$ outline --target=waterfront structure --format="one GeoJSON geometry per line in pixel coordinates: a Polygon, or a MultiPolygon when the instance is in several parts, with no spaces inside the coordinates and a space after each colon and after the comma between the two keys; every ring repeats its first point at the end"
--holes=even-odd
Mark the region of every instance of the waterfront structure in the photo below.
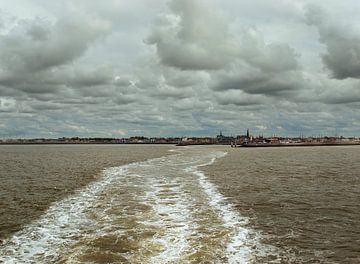
{"type": "Polygon", "coordinates": [[[250,131],[248,128],[245,135],[231,136],[225,136],[220,130],[220,134],[215,137],[153,137],[135,136],[128,138],[97,138],[65,137],[54,139],[39,138],[33,139],[0,139],[0,144],[71,144],[172,144],[181,146],[192,145],[209,145],[213,144],[224,145],[229,145],[232,147],[260,147],[305,146],[317,146],[348,145],[360,145],[360,141],[359,137],[346,138],[344,137],[331,137],[327,136],[321,137],[305,137],[301,136],[293,138],[291,137],[287,137],[271,136],[273,137],[255,136],[251,135],[250,131]]]}

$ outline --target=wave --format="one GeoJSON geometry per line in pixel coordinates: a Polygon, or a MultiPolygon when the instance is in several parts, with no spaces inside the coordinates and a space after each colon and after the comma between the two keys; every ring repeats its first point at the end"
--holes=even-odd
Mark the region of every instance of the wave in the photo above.
{"type": "Polygon", "coordinates": [[[202,166],[213,164],[216,159],[223,157],[226,153],[215,148],[193,147],[173,150],[174,154],[169,156],[107,169],[103,171],[103,177],[71,196],[52,205],[39,219],[12,236],[0,250],[0,262],[9,263],[52,263],[56,262],[71,263],[91,262],[95,258],[105,258],[102,260],[123,260],[132,263],[165,263],[169,262],[188,263],[207,261],[226,263],[247,263],[253,261],[254,256],[268,252],[267,248],[260,243],[260,235],[249,227],[249,219],[237,212],[234,207],[201,170],[202,166]]]}

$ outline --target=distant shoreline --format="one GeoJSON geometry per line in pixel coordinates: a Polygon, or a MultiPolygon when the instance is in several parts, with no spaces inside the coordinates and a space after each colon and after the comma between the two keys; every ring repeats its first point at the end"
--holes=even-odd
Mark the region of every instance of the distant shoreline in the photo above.
{"type": "Polygon", "coordinates": [[[188,146],[201,145],[216,145],[236,147],[292,147],[315,146],[333,146],[356,145],[360,145],[360,137],[350,137],[346,138],[342,136],[338,137],[323,136],[321,137],[288,137],[274,136],[270,137],[258,136],[252,136],[248,129],[246,135],[230,136],[226,136],[221,133],[215,137],[155,137],[135,136],[126,138],[96,137],[85,137],[87,138],[77,137],[45,138],[34,138],[4,139],[0,139],[0,145],[157,145],[155,144],[164,145],[188,146]]]}
{"type": "Polygon", "coordinates": [[[175,145],[178,143],[145,143],[147,142],[141,143],[121,143],[101,142],[62,142],[64,143],[56,142],[43,142],[45,143],[39,142],[33,142],[35,143],[28,142],[24,143],[20,142],[0,142],[0,145],[175,145]]]}
{"type": "Polygon", "coordinates": [[[244,144],[233,146],[230,144],[214,143],[208,144],[210,143],[176,143],[172,142],[166,143],[146,143],[148,142],[129,143],[131,142],[125,143],[97,142],[48,142],[0,142],[0,146],[3,145],[164,145],[187,146],[201,146],[199,145],[207,146],[211,145],[222,146],[231,146],[235,148],[250,148],[273,147],[306,147],[329,146],[360,146],[360,142],[356,142],[346,143],[342,142],[340,143],[302,143],[266,144],[267,143],[261,144],[256,143],[252,144],[244,144]]]}
{"type": "Polygon", "coordinates": [[[353,146],[360,145],[360,141],[359,143],[357,142],[346,143],[342,142],[343,143],[299,143],[279,144],[247,144],[239,146],[240,147],[248,148],[265,147],[302,147],[321,146],[353,146]]]}

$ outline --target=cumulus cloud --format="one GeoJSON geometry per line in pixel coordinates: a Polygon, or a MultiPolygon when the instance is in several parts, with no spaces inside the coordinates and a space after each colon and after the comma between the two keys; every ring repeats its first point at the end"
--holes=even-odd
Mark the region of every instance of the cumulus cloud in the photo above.
{"type": "Polygon", "coordinates": [[[208,83],[211,88],[218,91],[225,90],[239,89],[249,94],[263,94],[280,96],[297,89],[301,89],[302,75],[298,72],[300,68],[297,60],[298,54],[286,43],[277,42],[267,43],[260,31],[253,27],[244,27],[236,34],[231,31],[225,18],[208,9],[208,6],[201,2],[172,0],[170,4],[170,14],[162,15],[154,26],[152,34],[146,41],[150,44],[155,44],[160,61],[165,65],[185,70],[193,70],[192,75],[195,70],[208,71],[212,79],[208,83]]]}
{"type": "Polygon", "coordinates": [[[169,3],[170,9],[173,13],[159,16],[156,21],[152,32],[145,42],[154,46],[155,44],[160,61],[166,65],[178,68],[182,70],[211,70],[218,69],[225,66],[232,58],[236,51],[236,47],[230,34],[226,23],[220,15],[207,5],[198,1],[184,0],[186,1],[174,0],[169,3]]]}
{"type": "Polygon", "coordinates": [[[352,0],[346,5],[338,0],[329,0],[325,4],[319,0],[311,1],[321,9],[307,7],[308,0],[284,0],[275,4],[269,1],[171,0],[156,1],[149,5],[148,0],[120,1],[107,1],[65,0],[60,2],[38,0],[24,2],[21,8],[16,1],[5,1],[0,16],[0,137],[115,136],[145,135],[152,136],[215,135],[221,129],[227,134],[242,134],[249,126],[254,132],[269,134],[278,133],[299,135],[299,131],[313,133],[341,126],[346,133],[357,131],[354,126],[360,118],[358,113],[359,105],[358,44],[359,28],[356,23],[358,15],[354,10],[358,3],[352,0]]]}
{"type": "Polygon", "coordinates": [[[345,104],[345,105],[352,104],[355,109],[358,108],[360,101],[360,92],[359,88],[360,82],[356,79],[350,79],[342,80],[332,79],[328,80],[323,80],[325,89],[318,89],[318,100],[323,103],[330,104],[336,104],[340,105],[345,104]]]}
{"type": "Polygon", "coordinates": [[[271,72],[265,72],[261,69],[255,68],[242,64],[235,64],[231,70],[226,71],[222,71],[215,75],[213,75],[213,80],[211,86],[213,90],[217,91],[240,90],[248,94],[255,94],[280,97],[284,97],[298,92],[304,88],[305,82],[301,72],[297,71],[271,72]]]}
{"type": "Polygon", "coordinates": [[[1,60],[2,71],[11,75],[17,73],[25,74],[43,70],[68,63],[80,56],[85,52],[89,44],[97,39],[109,30],[109,25],[105,21],[84,19],[76,16],[61,18],[52,25],[51,22],[38,19],[27,21],[19,21],[18,26],[11,30],[8,34],[1,36],[0,40],[1,60]]]}
{"type": "Polygon", "coordinates": [[[292,48],[286,43],[277,42],[273,43],[266,43],[263,34],[254,28],[244,28],[241,33],[239,41],[238,46],[240,53],[238,58],[246,62],[250,65],[263,71],[264,72],[284,72],[292,70],[296,70],[299,66],[297,60],[298,55],[293,48],[292,48]]]}
{"type": "Polygon", "coordinates": [[[309,6],[307,12],[307,20],[309,24],[315,26],[318,30],[321,42],[326,45],[326,53],[322,55],[322,60],[325,66],[330,70],[332,77],[338,79],[353,78],[360,79],[360,30],[355,26],[348,24],[342,20],[329,14],[322,8],[318,6],[309,6]]]}
{"type": "Polygon", "coordinates": [[[206,4],[200,1],[184,1],[174,0],[170,2],[170,9],[173,13],[160,16],[154,26],[152,34],[147,39],[147,43],[156,45],[157,51],[160,61],[166,65],[178,68],[182,70],[218,70],[239,59],[245,61],[251,65],[265,71],[275,71],[275,72],[292,70],[298,67],[295,50],[285,43],[272,43],[266,44],[261,33],[254,28],[243,28],[241,32],[237,32],[237,36],[230,30],[228,22],[224,17],[210,9],[206,4]]]}

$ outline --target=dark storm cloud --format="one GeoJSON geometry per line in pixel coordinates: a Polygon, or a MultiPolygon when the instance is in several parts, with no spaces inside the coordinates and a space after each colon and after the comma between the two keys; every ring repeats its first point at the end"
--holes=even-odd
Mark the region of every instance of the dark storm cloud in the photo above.
{"type": "Polygon", "coordinates": [[[320,37],[320,41],[326,45],[327,52],[321,56],[324,64],[331,72],[332,77],[337,79],[354,78],[360,79],[360,30],[358,30],[350,24],[345,24],[343,19],[332,16],[318,6],[309,6],[307,14],[308,23],[317,27],[320,37]]]}

